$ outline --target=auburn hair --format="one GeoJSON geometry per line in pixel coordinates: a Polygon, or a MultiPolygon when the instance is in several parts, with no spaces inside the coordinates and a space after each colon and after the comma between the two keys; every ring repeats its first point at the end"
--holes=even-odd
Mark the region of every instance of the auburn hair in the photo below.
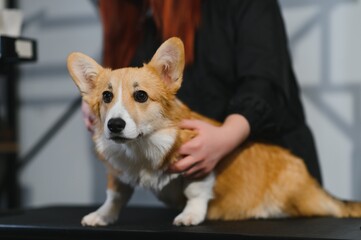
{"type": "Polygon", "coordinates": [[[143,35],[143,23],[148,10],[150,9],[159,34],[159,38],[163,41],[171,37],[176,36],[180,38],[184,42],[185,50],[185,60],[186,64],[192,63],[194,58],[194,43],[196,30],[200,23],[201,15],[201,0],[99,0],[99,9],[102,22],[103,32],[103,63],[106,67],[115,68],[119,68],[129,66],[141,39],[143,35]]]}

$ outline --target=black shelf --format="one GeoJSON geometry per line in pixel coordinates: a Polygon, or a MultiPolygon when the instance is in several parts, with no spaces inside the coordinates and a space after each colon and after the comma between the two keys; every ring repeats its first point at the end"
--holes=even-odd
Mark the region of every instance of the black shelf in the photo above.
{"type": "Polygon", "coordinates": [[[20,37],[18,38],[0,35],[0,64],[12,64],[24,62],[32,62],[37,60],[37,45],[35,40],[27,38],[20,37]]]}
{"type": "Polygon", "coordinates": [[[0,35],[0,166],[2,170],[0,173],[0,208],[16,208],[21,205],[20,196],[20,190],[18,182],[18,137],[18,93],[17,89],[18,83],[18,64],[29,62],[33,62],[37,60],[37,45],[35,40],[22,37],[17,38],[0,35]]]}

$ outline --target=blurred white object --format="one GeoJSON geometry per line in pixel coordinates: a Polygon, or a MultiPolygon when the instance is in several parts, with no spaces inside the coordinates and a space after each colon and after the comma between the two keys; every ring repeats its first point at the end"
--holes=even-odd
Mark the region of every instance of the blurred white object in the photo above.
{"type": "Polygon", "coordinates": [[[16,9],[0,9],[0,35],[8,36],[13,37],[19,37],[21,33],[22,23],[23,19],[23,15],[21,11],[16,9]]]}
{"type": "Polygon", "coordinates": [[[6,2],[6,0],[0,0],[0,10],[5,8],[6,2]]]}

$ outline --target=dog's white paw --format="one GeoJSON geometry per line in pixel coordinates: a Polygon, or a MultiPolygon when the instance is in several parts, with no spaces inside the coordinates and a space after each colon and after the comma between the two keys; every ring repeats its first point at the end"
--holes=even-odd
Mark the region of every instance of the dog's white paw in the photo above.
{"type": "Polygon", "coordinates": [[[194,212],[183,212],[180,214],[174,219],[173,224],[177,226],[178,226],[185,225],[183,226],[197,225],[204,221],[205,216],[203,215],[205,214],[194,212]]]}
{"type": "Polygon", "coordinates": [[[105,226],[113,223],[117,220],[117,216],[112,214],[102,214],[97,211],[95,211],[83,217],[81,224],[84,226],[105,226]]]}

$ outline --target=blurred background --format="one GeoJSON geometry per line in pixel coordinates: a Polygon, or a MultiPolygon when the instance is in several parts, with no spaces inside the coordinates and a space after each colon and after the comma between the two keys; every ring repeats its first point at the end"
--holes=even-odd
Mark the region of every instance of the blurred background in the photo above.
{"type": "MultiPolygon", "coordinates": [[[[16,107],[15,111],[16,121],[14,125],[16,136],[12,141],[18,146],[12,149],[11,159],[0,147],[0,185],[2,189],[0,197],[5,198],[11,193],[7,184],[10,178],[19,183],[19,204],[26,207],[33,207],[58,204],[99,204],[105,199],[105,168],[95,157],[89,132],[85,128],[81,115],[78,92],[66,69],[66,56],[73,51],[84,52],[101,63],[102,34],[100,22],[95,3],[89,0],[46,0],[19,0],[10,4],[20,10],[23,15],[23,24],[20,36],[36,40],[36,60],[8,66],[0,77],[0,128],[7,125],[1,122],[6,114],[3,105],[7,98],[8,89],[3,82],[10,77],[16,77],[17,83],[14,93],[16,107]],[[13,161],[18,161],[19,165],[14,165],[13,161]],[[9,171],[16,175],[8,176],[9,171]]],[[[360,45],[361,33],[361,0],[280,0],[287,29],[294,68],[301,87],[303,102],[305,106],[307,120],[314,133],[322,170],[325,188],[334,195],[347,199],[361,200],[361,49],[360,45]]],[[[138,189],[129,204],[163,206],[149,192],[138,189]]],[[[3,8],[7,6],[5,1],[0,1],[3,8]]],[[[7,145],[5,149],[9,150],[11,146],[7,145]]],[[[2,206],[6,205],[2,199],[2,206]]]]}

